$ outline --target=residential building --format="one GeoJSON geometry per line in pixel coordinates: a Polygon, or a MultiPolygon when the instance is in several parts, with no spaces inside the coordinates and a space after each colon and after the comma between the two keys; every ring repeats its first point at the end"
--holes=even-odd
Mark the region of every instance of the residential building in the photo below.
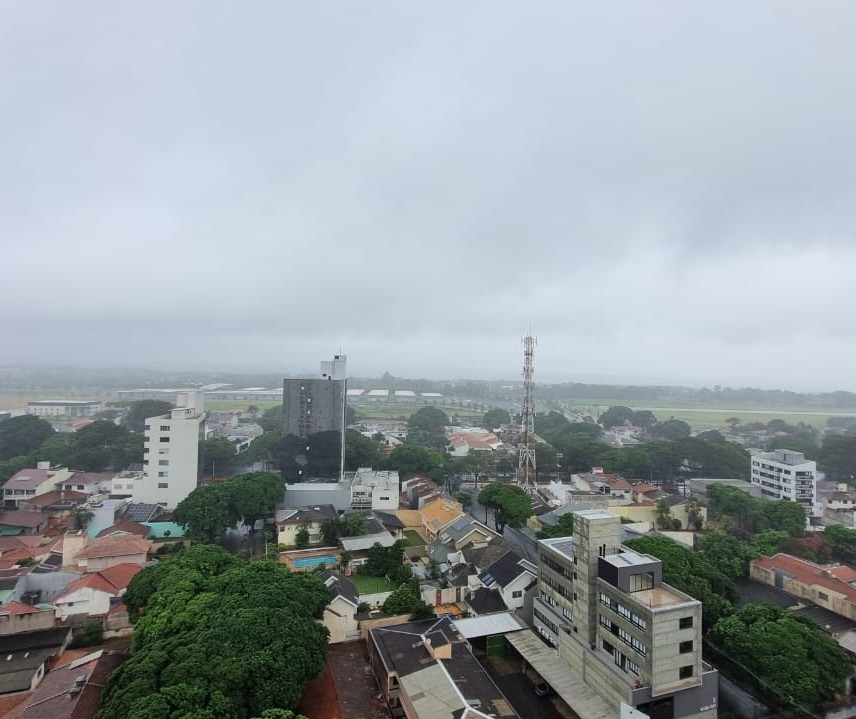
{"type": "Polygon", "coordinates": [[[753,455],[751,459],[751,483],[760,487],[763,496],[773,499],[797,502],[804,507],[807,517],[820,516],[820,510],[817,504],[816,487],[816,462],[805,459],[803,453],[782,449],[753,455]]]}
{"type": "Polygon", "coordinates": [[[358,468],[351,481],[351,508],[356,509],[366,509],[394,511],[398,508],[400,485],[399,473],[395,471],[375,471],[370,468],[358,468]]]}
{"type": "Polygon", "coordinates": [[[521,609],[524,605],[525,595],[536,586],[538,569],[535,565],[509,550],[479,574],[478,578],[484,587],[497,590],[507,608],[513,610],[521,609]]]}
{"type": "Polygon", "coordinates": [[[49,462],[38,462],[36,469],[25,469],[18,472],[9,479],[3,486],[4,507],[13,509],[17,508],[21,502],[48,493],[55,489],[55,484],[69,479],[74,473],[66,468],[56,467],[51,467],[49,462]]]}
{"type": "Polygon", "coordinates": [[[143,479],[144,475],[143,471],[126,470],[115,475],[112,480],[111,484],[110,495],[116,498],[123,498],[132,497],[137,483],[143,479]]]}
{"type": "Polygon", "coordinates": [[[571,478],[574,489],[579,491],[596,492],[607,496],[609,506],[628,504],[632,501],[633,494],[632,487],[626,479],[620,476],[604,473],[602,468],[594,467],[590,473],[573,474],[571,478]]]}
{"type": "Polygon", "coordinates": [[[0,662],[0,694],[5,694],[22,691],[34,690],[45,676],[46,664],[50,658],[61,653],[71,639],[71,628],[52,628],[0,636],[0,656],[4,656],[4,661],[0,662]]]}
{"type": "Polygon", "coordinates": [[[761,557],[750,562],[750,575],[752,579],[777,588],[797,598],[811,603],[851,620],[856,620],[856,571],[847,566],[835,565],[822,566],[790,555],[780,553],[770,557],[761,557]]]}
{"type": "Polygon", "coordinates": [[[108,494],[111,492],[113,480],[115,473],[111,472],[85,472],[75,471],[71,477],[55,482],[55,488],[61,491],[69,491],[82,492],[88,494],[108,494]]]}
{"type": "Polygon", "coordinates": [[[296,545],[296,535],[301,528],[305,527],[309,534],[309,545],[317,545],[322,543],[321,526],[326,520],[338,518],[338,513],[332,504],[281,510],[276,511],[277,543],[289,547],[296,545]]]}
{"type": "Polygon", "coordinates": [[[393,716],[413,719],[517,719],[518,715],[473,655],[469,645],[447,616],[440,619],[406,623],[370,629],[367,644],[370,662],[393,716]]]}
{"type": "Polygon", "coordinates": [[[101,402],[84,400],[36,400],[28,402],[27,414],[43,417],[57,417],[76,418],[93,416],[101,411],[101,402]]]}
{"type": "Polygon", "coordinates": [[[423,506],[418,510],[422,521],[422,536],[429,542],[434,541],[439,535],[442,529],[464,514],[461,503],[447,498],[438,497],[423,506]]]}
{"type": "MultiPolygon", "coordinates": [[[[702,661],[702,603],[662,582],[661,561],[620,546],[621,527],[619,517],[605,510],[588,510],[575,513],[574,537],[540,540],[539,594],[534,603],[534,625],[541,636],[558,649],[558,654],[585,683],[616,709],[623,702],[650,715],[670,719],[712,719],[717,713],[718,673],[702,661]]],[[[565,699],[573,706],[573,696],[565,699]]]]}
{"type": "Polygon", "coordinates": [[[330,600],[324,611],[322,622],[327,628],[330,633],[329,644],[353,640],[359,638],[359,628],[356,616],[360,602],[359,593],[353,582],[336,570],[324,570],[316,575],[327,587],[330,600]]]}
{"type": "Polygon", "coordinates": [[[63,621],[72,615],[86,615],[90,617],[105,617],[116,602],[124,593],[131,579],[142,569],[142,565],[133,563],[122,563],[110,567],[102,571],[89,573],[68,584],[65,591],[52,601],[56,609],[56,619],[63,621]]]}
{"type": "Polygon", "coordinates": [[[142,565],[146,563],[148,554],[153,542],[131,534],[122,534],[100,537],[90,541],[84,530],[66,533],[63,537],[62,550],[62,566],[73,571],[86,572],[99,572],[120,564],[128,563],[142,565]]]}
{"type": "Polygon", "coordinates": [[[688,480],[690,496],[704,503],[708,502],[708,489],[714,485],[724,485],[736,488],[754,497],[763,497],[761,485],[755,485],[750,482],[738,479],[726,478],[693,478],[688,480]]]}
{"type": "Polygon", "coordinates": [[[48,515],[38,511],[31,511],[21,509],[13,511],[5,512],[0,513],[0,535],[6,536],[15,535],[41,535],[47,526],[50,518],[48,515]]]}
{"type": "MultiPolygon", "coordinates": [[[[337,474],[326,478],[340,479],[344,473],[344,452],[347,364],[345,355],[335,355],[332,361],[321,362],[321,376],[317,378],[301,378],[285,379],[283,383],[283,436],[292,435],[306,441],[305,450],[306,456],[311,457],[315,449],[310,440],[318,433],[335,432],[339,433],[337,474]]],[[[300,481],[309,478],[301,476],[300,481]]],[[[329,450],[325,447],[325,455],[329,450]]]]}
{"type": "Polygon", "coordinates": [[[43,605],[38,607],[13,600],[5,602],[0,608],[0,635],[14,634],[38,630],[51,629],[55,627],[55,615],[52,609],[43,605]]]}
{"type": "Polygon", "coordinates": [[[133,493],[133,502],[157,504],[172,509],[196,488],[199,471],[198,465],[199,443],[204,439],[206,431],[204,405],[204,396],[202,392],[181,393],[178,398],[179,406],[162,415],[146,419],[145,433],[143,477],[135,482],[133,493]]]}

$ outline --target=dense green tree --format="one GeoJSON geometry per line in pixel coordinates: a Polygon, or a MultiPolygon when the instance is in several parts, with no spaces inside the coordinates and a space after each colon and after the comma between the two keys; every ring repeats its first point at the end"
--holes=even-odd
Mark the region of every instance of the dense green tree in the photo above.
{"type": "Polygon", "coordinates": [[[349,471],[354,471],[361,467],[369,467],[376,468],[380,466],[382,455],[382,448],[376,441],[364,436],[356,430],[349,428],[346,432],[345,461],[345,468],[349,471]]]}
{"type": "Polygon", "coordinates": [[[654,466],[649,454],[643,446],[637,447],[611,448],[603,452],[600,458],[600,465],[608,472],[631,478],[643,478],[647,479],[652,476],[654,466]]]}
{"type": "Polygon", "coordinates": [[[651,426],[648,431],[651,437],[669,440],[676,440],[689,437],[691,433],[691,426],[685,421],[672,418],[663,422],[659,422],[651,426]]]}
{"type": "Polygon", "coordinates": [[[445,431],[445,427],[450,425],[450,421],[448,416],[444,411],[432,406],[427,406],[419,409],[412,415],[408,421],[408,432],[415,430],[419,432],[444,435],[445,431]]]}
{"type": "Polygon", "coordinates": [[[93,472],[111,469],[118,471],[126,468],[129,464],[143,462],[143,435],[135,433],[124,426],[120,426],[108,421],[96,421],[75,432],[72,442],[74,468],[93,472]]]}
{"type": "Polygon", "coordinates": [[[414,475],[424,475],[438,480],[443,476],[444,458],[440,452],[407,441],[394,449],[386,459],[384,464],[386,468],[398,471],[402,478],[414,475]]]}
{"type": "Polygon", "coordinates": [[[503,425],[511,424],[511,417],[507,410],[497,408],[493,408],[485,413],[483,419],[484,427],[492,431],[503,425]]]}
{"type": "MultiPolygon", "coordinates": [[[[829,479],[853,484],[856,479],[856,436],[829,435],[824,438],[823,443],[818,455],[818,461],[829,479]]],[[[0,430],[5,426],[8,422],[0,426],[0,430]]]]}
{"type": "Polygon", "coordinates": [[[142,433],[147,419],[156,417],[167,414],[174,408],[174,404],[167,401],[151,399],[145,399],[137,401],[131,403],[128,412],[125,416],[122,423],[125,427],[134,432],[142,433]]]}
{"type": "Polygon", "coordinates": [[[13,417],[0,424],[0,461],[7,460],[11,458],[29,455],[33,452],[54,433],[52,426],[47,421],[32,415],[22,415],[17,417],[13,417]]]}
{"type": "Polygon", "coordinates": [[[283,409],[281,403],[265,411],[256,421],[262,428],[265,432],[271,432],[279,435],[283,435],[283,429],[284,425],[283,418],[283,409]]]}
{"type": "Polygon", "coordinates": [[[786,704],[793,702],[806,707],[812,707],[842,692],[845,680],[852,674],[852,668],[847,655],[834,639],[809,620],[771,605],[748,605],[721,619],[709,630],[706,639],[711,645],[757,677],[765,688],[786,704]]]}
{"type": "Polygon", "coordinates": [[[798,503],[783,501],[773,502],[760,498],[753,497],[737,488],[722,484],[715,484],[708,488],[708,504],[711,510],[734,531],[740,536],[755,535],[770,529],[785,531],[791,538],[804,537],[806,524],[805,509],[798,503]]]}
{"type": "Polygon", "coordinates": [[[258,521],[273,516],[276,505],[284,499],[285,487],[280,477],[272,473],[266,472],[255,472],[236,475],[226,482],[231,507],[230,516],[240,517],[245,525],[249,527],[252,531],[258,521]]]}
{"type": "Polygon", "coordinates": [[[240,515],[233,504],[231,492],[225,481],[215,484],[196,488],[176,506],[173,512],[173,520],[186,528],[188,538],[195,541],[213,543],[229,529],[235,527],[240,515]]]}
{"type": "Polygon", "coordinates": [[[53,466],[57,465],[72,468],[76,467],[75,460],[75,434],[70,432],[56,432],[48,437],[42,444],[33,454],[34,459],[38,462],[43,461],[47,461],[53,466]]]}
{"type": "Polygon", "coordinates": [[[16,457],[12,457],[6,460],[0,461],[0,484],[4,483],[13,476],[23,469],[31,468],[35,465],[30,455],[16,457]]]}
{"type": "Polygon", "coordinates": [[[605,429],[610,429],[613,427],[633,423],[634,412],[631,408],[624,406],[610,406],[599,418],[599,424],[605,429]]]}
{"type": "Polygon", "coordinates": [[[750,561],[758,556],[756,548],[752,544],[739,540],[734,534],[719,531],[706,533],[700,540],[697,548],[699,553],[724,574],[734,580],[748,575],[750,561]]]}
{"type": "Polygon", "coordinates": [[[199,453],[200,469],[203,474],[214,474],[218,472],[222,475],[237,463],[238,458],[235,449],[235,445],[226,438],[210,438],[199,442],[199,453]]]}
{"type": "Polygon", "coordinates": [[[409,581],[402,584],[391,593],[384,602],[381,608],[384,614],[392,616],[402,614],[410,614],[412,619],[423,619],[432,615],[434,611],[420,598],[418,583],[409,581]]]}
{"type": "Polygon", "coordinates": [[[851,562],[856,561],[856,530],[839,525],[829,525],[824,530],[822,537],[831,550],[834,557],[840,561],[844,561],[851,562]]]}
{"type": "Polygon", "coordinates": [[[244,719],[277,708],[290,710],[298,703],[306,680],[318,674],[326,662],[327,631],[318,621],[328,600],[327,590],[315,576],[292,574],[278,562],[242,562],[214,547],[193,548],[136,575],[128,590],[137,616],[130,659],[108,678],[98,719],[210,717],[214,719],[244,719]]]}
{"type": "Polygon", "coordinates": [[[552,410],[548,413],[535,414],[535,432],[542,437],[555,433],[560,433],[568,429],[571,423],[563,414],[552,410]]]}
{"type": "Polygon", "coordinates": [[[309,546],[310,538],[310,534],[306,525],[301,525],[295,535],[295,547],[298,549],[304,549],[309,546]]]}
{"type": "Polygon", "coordinates": [[[694,476],[746,479],[750,477],[750,458],[745,449],[738,444],[730,442],[710,441],[697,437],[685,437],[674,442],[675,450],[682,456],[684,463],[684,469],[694,476]]]}
{"type": "Polygon", "coordinates": [[[633,415],[633,425],[643,428],[646,431],[652,426],[657,423],[657,417],[649,410],[636,410],[633,415]]]}
{"type": "Polygon", "coordinates": [[[519,486],[501,484],[497,481],[486,486],[479,494],[479,502],[484,506],[492,511],[496,530],[502,534],[506,526],[517,528],[523,527],[528,519],[532,514],[532,502],[528,494],[519,486]]]}
{"type": "Polygon", "coordinates": [[[816,439],[802,434],[796,433],[775,437],[767,443],[767,450],[786,449],[802,453],[808,460],[816,460],[818,457],[819,447],[816,439]]]}
{"type": "Polygon", "coordinates": [[[536,469],[538,476],[546,475],[550,474],[555,475],[557,468],[557,452],[556,448],[549,444],[544,442],[538,442],[534,447],[536,462],[536,469]]]}
{"type": "Polygon", "coordinates": [[[461,491],[456,494],[455,498],[462,506],[465,511],[468,511],[472,504],[472,493],[469,491],[461,491]]]}
{"type": "Polygon", "coordinates": [[[362,534],[365,530],[366,521],[364,516],[357,513],[348,513],[342,516],[329,519],[322,522],[320,529],[324,545],[329,547],[336,546],[340,538],[345,537],[358,536],[362,534]]]}

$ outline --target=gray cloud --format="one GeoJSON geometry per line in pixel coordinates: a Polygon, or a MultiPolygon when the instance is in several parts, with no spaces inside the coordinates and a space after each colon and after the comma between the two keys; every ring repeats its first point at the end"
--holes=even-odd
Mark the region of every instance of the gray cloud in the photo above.
{"type": "Polygon", "coordinates": [[[619,8],[567,2],[443,4],[217,3],[7,3],[0,7],[0,260],[0,332],[6,361],[54,361],[185,367],[227,365],[290,371],[343,347],[357,374],[514,377],[520,369],[518,338],[530,325],[539,337],[537,372],[549,381],[605,377],[620,380],[855,389],[848,360],[856,347],[852,279],[856,248],[856,134],[853,130],[856,8],[841,2],[724,2],[709,6],[648,1],[619,8]]]}

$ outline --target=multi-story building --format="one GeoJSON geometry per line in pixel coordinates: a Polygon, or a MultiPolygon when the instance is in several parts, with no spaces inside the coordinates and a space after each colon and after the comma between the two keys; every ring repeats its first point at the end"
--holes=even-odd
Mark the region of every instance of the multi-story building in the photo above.
{"type": "Polygon", "coordinates": [[[135,481],[132,500],[136,503],[157,504],[172,509],[197,487],[199,442],[205,438],[206,428],[204,406],[204,396],[202,392],[186,392],[178,395],[178,406],[165,414],[146,419],[145,432],[143,476],[135,481]]]}
{"type": "Polygon", "coordinates": [[[662,564],[657,558],[640,554],[620,545],[621,518],[605,510],[586,510],[575,513],[574,537],[540,540],[539,590],[533,606],[534,625],[541,636],[558,649],[558,654],[588,686],[617,708],[623,702],[657,719],[711,719],[717,715],[718,673],[702,661],[702,603],[662,582],[662,564]]]}
{"type": "Polygon", "coordinates": [[[73,418],[93,416],[102,410],[100,401],[73,400],[36,400],[28,402],[27,414],[43,417],[68,417],[73,418]]]}
{"type": "Polygon", "coordinates": [[[763,497],[796,502],[803,506],[807,516],[819,516],[821,510],[817,504],[816,483],[816,462],[805,459],[802,453],[784,449],[757,454],[751,457],[751,483],[760,487],[763,497]]]}
{"type": "MultiPolygon", "coordinates": [[[[283,436],[292,435],[306,441],[303,457],[294,457],[301,466],[313,464],[313,454],[317,448],[311,446],[311,438],[319,433],[336,432],[340,435],[338,446],[338,480],[342,477],[344,470],[346,387],[346,356],[336,354],[332,361],[322,361],[320,378],[285,379],[283,385],[283,436]]],[[[301,468],[298,472],[300,481],[308,478],[301,468]]],[[[323,451],[327,455],[331,450],[325,445],[323,451]]]]}
{"type": "Polygon", "coordinates": [[[14,475],[4,484],[2,489],[3,493],[4,507],[8,509],[17,509],[21,503],[53,491],[57,486],[71,479],[75,473],[64,467],[51,467],[49,462],[38,462],[36,469],[25,469],[18,472],[14,475]]]}

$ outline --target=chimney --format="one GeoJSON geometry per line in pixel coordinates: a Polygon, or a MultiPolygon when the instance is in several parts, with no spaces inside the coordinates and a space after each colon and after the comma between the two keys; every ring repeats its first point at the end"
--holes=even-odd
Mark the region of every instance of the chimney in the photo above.
{"type": "Polygon", "coordinates": [[[86,530],[78,530],[76,531],[70,531],[65,534],[63,538],[62,549],[62,565],[64,568],[73,565],[75,557],[84,549],[87,543],[87,539],[86,530]]]}

